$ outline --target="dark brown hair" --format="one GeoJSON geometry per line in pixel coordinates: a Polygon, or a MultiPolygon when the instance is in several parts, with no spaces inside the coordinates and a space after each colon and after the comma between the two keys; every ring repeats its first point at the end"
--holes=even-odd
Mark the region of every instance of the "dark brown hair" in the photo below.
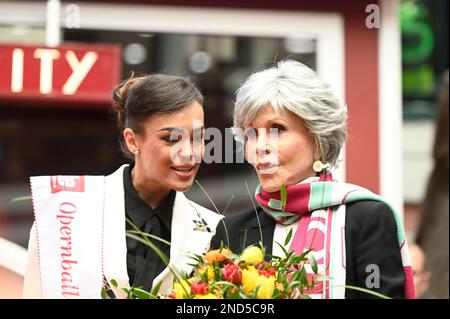
{"type": "Polygon", "coordinates": [[[143,134],[144,130],[142,126],[142,122],[152,115],[177,112],[195,101],[203,105],[203,96],[193,83],[189,79],[177,76],[162,74],[151,74],[151,75],[136,77],[131,76],[130,78],[125,80],[117,86],[113,93],[113,109],[116,115],[117,126],[120,132],[120,145],[125,156],[134,160],[134,155],[129,151],[123,138],[122,133],[125,128],[130,128],[138,134],[143,134]]]}

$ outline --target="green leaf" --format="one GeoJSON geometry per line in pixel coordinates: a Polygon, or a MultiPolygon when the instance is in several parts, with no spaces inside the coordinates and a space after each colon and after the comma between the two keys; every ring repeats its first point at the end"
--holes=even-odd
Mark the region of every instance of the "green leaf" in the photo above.
{"type": "MultiPolygon", "coordinates": [[[[133,228],[141,237],[138,236],[134,234],[127,232],[126,235],[127,237],[132,238],[148,246],[156,252],[156,253],[161,259],[168,268],[173,275],[175,279],[175,280],[180,281],[180,275],[176,268],[172,268],[174,267],[169,263],[169,258],[157,247],[145,236],[144,236],[139,228],[128,218],[126,218],[126,222],[130,224],[133,228]]],[[[185,290],[184,286],[182,284],[183,290],[185,290]]]]}
{"type": "Polygon", "coordinates": [[[294,272],[294,273],[291,279],[292,283],[294,281],[297,281],[299,278],[301,274],[301,271],[298,271],[294,272]]]}
{"type": "Polygon", "coordinates": [[[150,293],[142,289],[137,288],[133,288],[135,289],[132,289],[132,294],[136,296],[139,299],[153,299],[150,293]]]}
{"type": "Polygon", "coordinates": [[[284,245],[281,245],[279,242],[275,241],[276,244],[279,245],[279,246],[282,250],[286,257],[290,254],[288,252],[284,247],[284,245]]]}
{"type": "Polygon", "coordinates": [[[308,285],[307,274],[305,268],[303,268],[300,270],[300,274],[299,278],[303,286],[307,286],[308,285]]]}
{"type": "Polygon", "coordinates": [[[310,260],[312,269],[315,274],[319,273],[318,272],[318,266],[316,261],[313,255],[314,254],[310,254],[309,258],[310,260]]]}
{"type": "Polygon", "coordinates": [[[107,292],[106,288],[102,288],[101,293],[101,298],[103,299],[107,299],[107,292]]]}
{"type": "Polygon", "coordinates": [[[347,289],[351,289],[367,293],[378,297],[384,299],[392,299],[392,298],[383,294],[376,292],[372,291],[368,289],[363,288],[350,285],[345,285],[341,286],[335,286],[332,288],[339,287],[344,287],[347,289]]]}
{"type": "Polygon", "coordinates": [[[163,282],[164,281],[160,281],[153,289],[151,292],[151,294],[156,295],[154,296],[158,295],[160,288],[163,282]]]}
{"type": "Polygon", "coordinates": [[[280,193],[280,197],[282,204],[282,210],[284,211],[286,206],[287,200],[287,196],[286,187],[283,183],[281,186],[280,193]]]}
{"type": "Polygon", "coordinates": [[[117,281],[115,279],[111,279],[111,283],[116,289],[118,286],[117,281]]]}
{"type": "Polygon", "coordinates": [[[290,241],[292,237],[292,232],[293,234],[292,228],[291,228],[288,233],[284,243],[284,246],[286,246],[290,241]]]}
{"type": "Polygon", "coordinates": [[[205,271],[201,276],[202,281],[205,283],[209,282],[208,281],[208,271],[205,271]]]}
{"type": "Polygon", "coordinates": [[[297,280],[294,280],[296,281],[293,281],[288,285],[288,289],[290,289],[294,288],[298,286],[298,288],[301,284],[301,282],[297,280]]]}
{"type": "Polygon", "coordinates": [[[125,288],[121,288],[123,289],[121,290],[127,294],[127,299],[131,299],[132,297],[132,289],[125,288]]]}
{"type": "Polygon", "coordinates": [[[191,254],[187,256],[188,258],[196,261],[200,263],[204,262],[203,261],[203,257],[200,255],[195,254],[191,254]]]}
{"type": "Polygon", "coordinates": [[[161,242],[165,244],[170,246],[171,244],[170,242],[158,236],[157,236],[147,233],[139,231],[129,230],[126,232],[130,234],[135,234],[140,235],[145,238],[151,238],[161,242]]]}

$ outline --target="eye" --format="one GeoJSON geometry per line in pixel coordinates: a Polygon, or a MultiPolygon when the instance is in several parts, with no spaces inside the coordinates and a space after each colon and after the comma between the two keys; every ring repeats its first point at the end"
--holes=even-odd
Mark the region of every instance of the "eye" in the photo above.
{"type": "Polygon", "coordinates": [[[166,142],[170,144],[174,144],[178,142],[181,138],[178,134],[178,136],[173,136],[171,139],[171,135],[168,135],[161,138],[161,139],[166,142]]]}
{"type": "Polygon", "coordinates": [[[283,132],[287,130],[286,129],[283,125],[279,124],[275,124],[271,125],[271,130],[274,129],[276,129],[278,134],[279,134],[283,132]]]}

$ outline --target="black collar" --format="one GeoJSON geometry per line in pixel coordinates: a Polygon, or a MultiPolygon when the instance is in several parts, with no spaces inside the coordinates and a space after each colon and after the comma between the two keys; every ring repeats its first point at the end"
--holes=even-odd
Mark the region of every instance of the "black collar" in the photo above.
{"type": "Polygon", "coordinates": [[[134,187],[131,177],[131,171],[134,165],[130,165],[124,169],[124,176],[123,174],[125,197],[125,202],[126,212],[132,221],[138,228],[143,229],[144,224],[151,216],[156,215],[162,222],[166,228],[170,230],[171,226],[173,212],[173,207],[176,194],[175,190],[171,190],[167,197],[161,201],[157,208],[153,209],[141,198],[134,187]]]}

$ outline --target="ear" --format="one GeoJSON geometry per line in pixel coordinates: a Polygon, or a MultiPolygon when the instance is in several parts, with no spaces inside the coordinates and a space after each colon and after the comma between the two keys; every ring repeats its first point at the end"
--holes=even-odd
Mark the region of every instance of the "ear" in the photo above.
{"type": "Polygon", "coordinates": [[[125,130],[124,128],[123,135],[124,139],[129,151],[133,154],[137,154],[136,153],[139,149],[137,141],[135,132],[131,129],[130,128],[126,128],[125,130]]]}

